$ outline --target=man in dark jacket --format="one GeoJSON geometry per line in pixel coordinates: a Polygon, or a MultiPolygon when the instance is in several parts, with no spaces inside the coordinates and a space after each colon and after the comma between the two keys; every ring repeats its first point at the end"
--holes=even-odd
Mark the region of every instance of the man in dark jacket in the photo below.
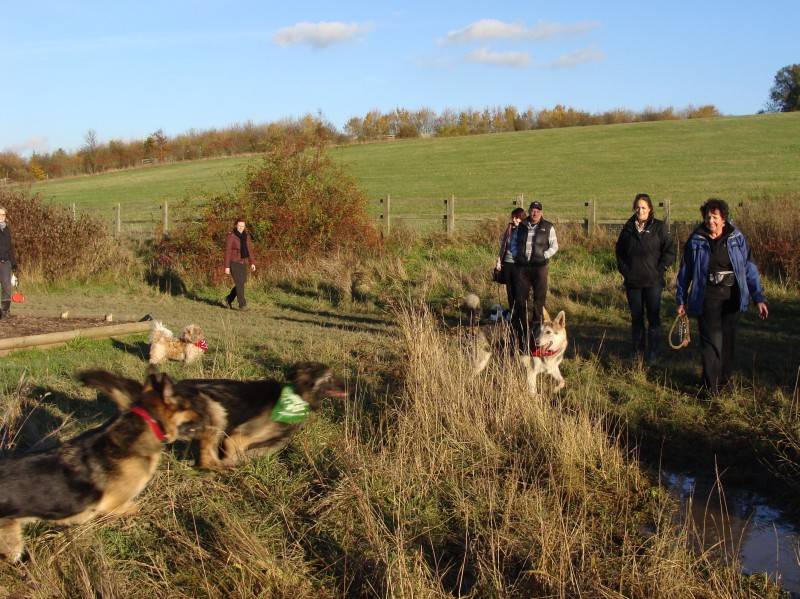
{"type": "Polygon", "coordinates": [[[653,363],[657,359],[660,347],[661,334],[660,306],[662,291],[665,285],[664,276],[666,269],[675,262],[676,254],[675,246],[664,222],[654,218],[651,198],[646,194],[641,193],[636,195],[633,204],[634,214],[624,226],[616,243],[617,266],[624,279],[626,294],[631,314],[631,332],[634,359],[639,360],[643,355],[647,363],[653,363]],[[648,320],[646,343],[645,342],[645,312],[648,320]]]}
{"type": "Polygon", "coordinates": [[[529,207],[529,217],[518,226],[512,242],[512,253],[514,260],[514,266],[511,272],[511,281],[514,297],[511,320],[518,339],[520,351],[525,352],[529,351],[529,337],[528,306],[533,305],[533,325],[539,325],[542,321],[548,287],[548,261],[559,250],[555,229],[552,223],[543,218],[541,201],[533,201],[529,207]],[[529,300],[530,292],[534,292],[532,304],[529,300]]]}
{"type": "Polygon", "coordinates": [[[0,317],[7,318],[10,316],[10,312],[12,288],[12,273],[16,270],[17,264],[10,228],[6,221],[6,209],[0,206],[0,317]]]}

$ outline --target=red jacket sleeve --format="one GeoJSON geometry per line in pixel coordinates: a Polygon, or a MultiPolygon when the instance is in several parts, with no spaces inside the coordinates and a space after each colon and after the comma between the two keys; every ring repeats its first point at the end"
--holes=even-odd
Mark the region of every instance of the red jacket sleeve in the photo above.
{"type": "Polygon", "coordinates": [[[226,240],[224,256],[224,268],[230,268],[230,264],[234,254],[235,248],[235,237],[232,233],[228,233],[226,240]]]}

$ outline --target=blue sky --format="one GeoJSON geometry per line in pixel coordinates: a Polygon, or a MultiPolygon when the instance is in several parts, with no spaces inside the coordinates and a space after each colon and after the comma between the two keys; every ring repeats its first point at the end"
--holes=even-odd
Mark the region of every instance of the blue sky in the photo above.
{"type": "Polygon", "coordinates": [[[590,111],[713,103],[725,114],[751,114],[763,107],[776,70],[800,59],[795,25],[800,21],[800,2],[779,1],[766,4],[709,2],[467,2],[360,2],[180,1],[158,2],[6,2],[0,3],[0,87],[0,148],[21,152],[79,148],[88,129],[95,129],[99,140],[141,138],[161,127],[169,136],[191,129],[219,127],[249,120],[258,123],[319,112],[341,128],[350,116],[399,107],[455,108],[514,105],[522,109],[549,107],[559,102],[590,111]]]}

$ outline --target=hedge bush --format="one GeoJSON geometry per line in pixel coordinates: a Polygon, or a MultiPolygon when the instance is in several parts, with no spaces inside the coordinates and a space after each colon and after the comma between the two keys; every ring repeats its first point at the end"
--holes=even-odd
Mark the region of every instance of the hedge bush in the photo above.
{"type": "Polygon", "coordinates": [[[199,205],[184,205],[179,211],[192,213],[191,219],[185,219],[169,238],[157,245],[155,260],[157,267],[169,270],[188,280],[216,283],[223,279],[223,253],[225,238],[237,218],[244,218],[253,239],[255,261],[259,267],[298,262],[333,254],[373,252],[380,244],[380,235],[366,209],[366,199],[353,178],[327,156],[322,145],[299,143],[295,140],[278,140],[273,143],[261,162],[250,169],[239,187],[231,193],[208,196],[199,205]]]}
{"type": "Polygon", "coordinates": [[[0,206],[5,208],[18,260],[18,268],[25,277],[49,281],[83,279],[113,270],[126,269],[132,265],[128,255],[115,241],[106,227],[98,220],[85,214],[74,217],[71,211],[62,206],[43,203],[38,195],[32,195],[23,191],[0,189],[0,206]]]}

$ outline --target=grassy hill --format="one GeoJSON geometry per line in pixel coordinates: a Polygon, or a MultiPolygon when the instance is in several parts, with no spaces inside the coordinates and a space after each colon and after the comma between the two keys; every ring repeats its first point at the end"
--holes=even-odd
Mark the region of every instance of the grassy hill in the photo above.
{"type": "MultiPolygon", "coordinates": [[[[347,146],[334,149],[332,154],[352,171],[372,200],[371,211],[378,214],[377,198],[391,194],[393,213],[441,215],[441,199],[456,195],[458,213],[491,217],[507,210],[518,193],[543,200],[548,215],[566,218],[584,215],[583,201],[592,198],[600,201],[599,217],[625,217],[634,193],[647,190],[656,200],[672,199],[673,218],[695,218],[698,204],[710,195],[736,202],[761,193],[778,193],[797,189],[800,184],[797,157],[800,153],[800,114],[773,114],[767,115],[570,128],[452,138],[438,138],[347,146]]],[[[233,188],[254,156],[191,162],[52,181],[35,185],[32,189],[55,201],[94,211],[109,209],[115,202],[122,202],[126,218],[158,217],[159,203],[165,199],[173,201],[199,191],[221,192],[233,188]]]]}

